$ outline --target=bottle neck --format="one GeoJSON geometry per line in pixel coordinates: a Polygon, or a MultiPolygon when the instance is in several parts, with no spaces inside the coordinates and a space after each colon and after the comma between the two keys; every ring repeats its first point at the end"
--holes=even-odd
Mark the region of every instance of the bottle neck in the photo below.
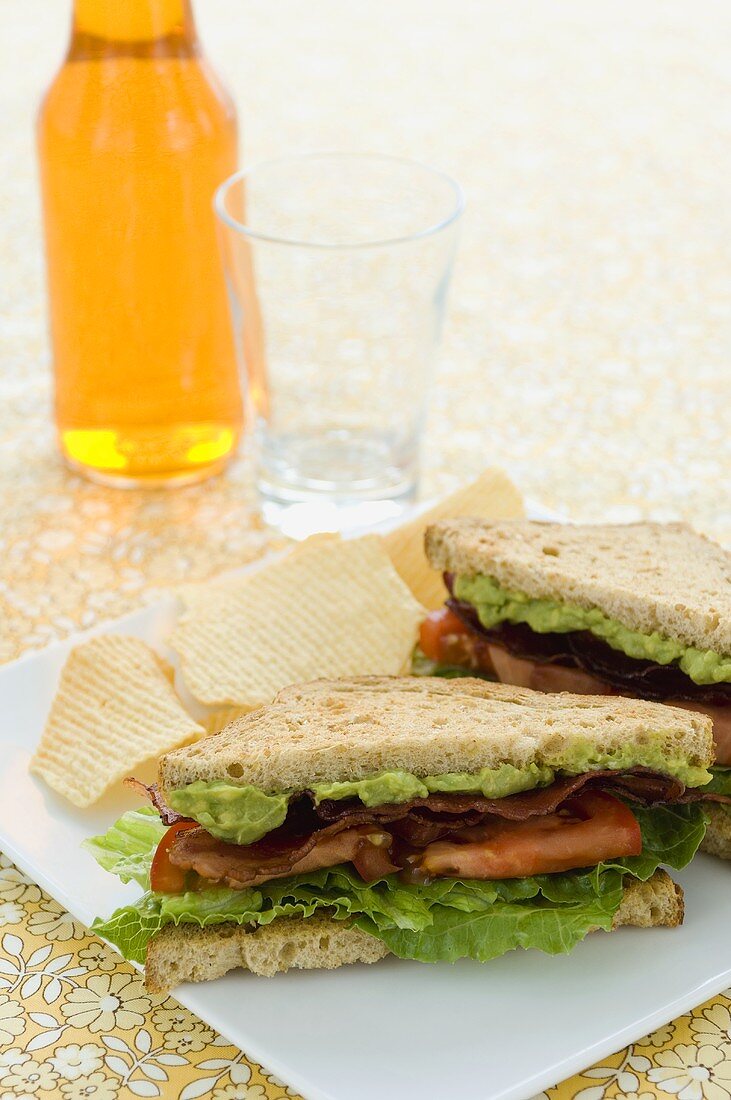
{"type": "Polygon", "coordinates": [[[82,39],[143,45],[158,41],[175,39],[186,42],[192,48],[197,41],[190,0],[74,0],[72,42],[82,39]]]}

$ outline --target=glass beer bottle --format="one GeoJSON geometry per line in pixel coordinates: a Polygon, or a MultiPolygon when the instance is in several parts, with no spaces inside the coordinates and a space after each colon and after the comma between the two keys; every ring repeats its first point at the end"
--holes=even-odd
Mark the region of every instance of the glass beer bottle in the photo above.
{"type": "Polygon", "coordinates": [[[66,59],[45,97],[39,114],[38,138],[45,227],[56,418],[60,447],[68,465],[108,484],[155,485],[196,481],[222,468],[238,442],[242,419],[238,374],[212,208],[214,188],[235,170],[238,155],[234,106],[201,56],[189,0],[75,0],[71,41],[66,59]]]}

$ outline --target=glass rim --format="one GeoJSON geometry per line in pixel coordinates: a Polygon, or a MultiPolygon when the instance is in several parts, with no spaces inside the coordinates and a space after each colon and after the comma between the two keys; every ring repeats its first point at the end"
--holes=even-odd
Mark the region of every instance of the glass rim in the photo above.
{"type": "Polygon", "coordinates": [[[466,203],[465,194],[460,184],[449,174],[428,164],[411,158],[373,152],[353,152],[333,150],[314,151],[290,154],[257,162],[232,174],[216,188],[213,200],[214,212],[226,226],[252,241],[259,241],[289,247],[306,248],[327,251],[356,251],[386,247],[411,243],[437,234],[447,228],[462,215],[466,203]],[[226,208],[226,200],[231,189],[243,180],[264,169],[290,162],[328,158],[342,160],[379,161],[418,169],[443,182],[451,189],[454,201],[448,215],[417,232],[369,241],[334,243],[301,240],[260,231],[234,217],[226,208]]]}

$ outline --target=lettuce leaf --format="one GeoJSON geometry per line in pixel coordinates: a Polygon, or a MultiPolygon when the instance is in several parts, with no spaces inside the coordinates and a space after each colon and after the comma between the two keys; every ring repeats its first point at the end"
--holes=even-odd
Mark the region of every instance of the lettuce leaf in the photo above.
{"type": "Polygon", "coordinates": [[[716,765],[711,768],[712,780],[708,783],[704,789],[712,793],[731,796],[731,767],[721,766],[716,765]]]}
{"type": "MultiPolygon", "coordinates": [[[[642,855],[608,862],[587,870],[496,881],[441,879],[427,885],[405,885],[395,875],[367,884],[346,865],[268,882],[255,889],[237,890],[215,888],[169,896],[148,891],[134,903],[116,911],[108,920],[96,920],[91,929],[112,943],[129,959],[143,963],[148,940],[166,924],[192,923],[202,927],[228,922],[254,927],[285,917],[307,918],[324,909],[334,919],[349,919],[364,931],[382,940],[395,955],[425,961],[452,961],[465,956],[484,962],[516,947],[535,948],[552,954],[569,951],[593,928],[609,929],[622,897],[625,874],[645,881],[663,863],[679,870],[687,864],[701,842],[705,829],[705,816],[697,804],[634,809],[643,833],[642,855]]],[[[127,812],[105,835],[84,843],[101,865],[127,882],[133,880],[148,888],[151,859],[164,828],[153,809],[127,812]]]]}
{"type": "Polygon", "coordinates": [[[433,676],[445,678],[459,678],[464,677],[479,678],[494,681],[496,677],[478,670],[472,670],[463,666],[442,664],[427,657],[417,644],[412,654],[410,674],[416,676],[433,676]]]}
{"type": "Polygon", "coordinates": [[[152,806],[126,812],[104,835],[91,838],[82,843],[82,847],[91,854],[104,869],[118,876],[124,883],[135,881],[146,890],[149,886],[149,875],[152,858],[159,842],[167,829],[152,806]]]}
{"type": "Polygon", "coordinates": [[[431,926],[420,933],[375,927],[366,915],[358,917],[355,922],[358,927],[382,940],[394,955],[423,962],[454,961],[465,956],[484,963],[516,948],[535,948],[549,954],[567,953],[592,930],[598,927],[609,931],[617,906],[607,898],[594,896],[579,900],[573,905],[548,904],[544,901],[515,903],[495,903],[488,908],[464,914],[442,906],[435,906],[431,926]]]}
{"type": "Polygon", "coordinates": [[[147,892],[133,904],[119,908],[107,920],[95,919],[91,926],[91,930],[115,946],[126,960],[144,964],[147,946],[151,938],[163,927],[164,921],[162,915],[159,896],[147,892]]]}
{"type": "Polygon", "coordinates": [[[631,807],[640,824],[643,841],[643,849],[641,855],[623,860],[621,865],[636,878],[646,881],[662,864],[681,871],[690,862],[704,837],[707,823],[707,818],[701,806],[697,803],[672,805],[650,808],[631,807]]]}

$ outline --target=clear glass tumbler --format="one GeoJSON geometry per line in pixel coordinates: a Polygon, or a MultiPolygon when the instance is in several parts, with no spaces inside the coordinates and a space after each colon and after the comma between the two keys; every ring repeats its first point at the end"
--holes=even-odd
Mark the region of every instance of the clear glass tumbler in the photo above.
{"type": "Polygon", "coordinates": [[[397,516],[414,497],[418,481],[419,451],[433,362],[442,324],[464,195],[455,181],[432,168],[400,158],[366,154],[318,153],[285,157],[236,174],[219,187],[215,201],[236,338],[245,373],[257,452],[257,481],[266,520],[300,537],[314,530],[356,528],[397,516]]]}

